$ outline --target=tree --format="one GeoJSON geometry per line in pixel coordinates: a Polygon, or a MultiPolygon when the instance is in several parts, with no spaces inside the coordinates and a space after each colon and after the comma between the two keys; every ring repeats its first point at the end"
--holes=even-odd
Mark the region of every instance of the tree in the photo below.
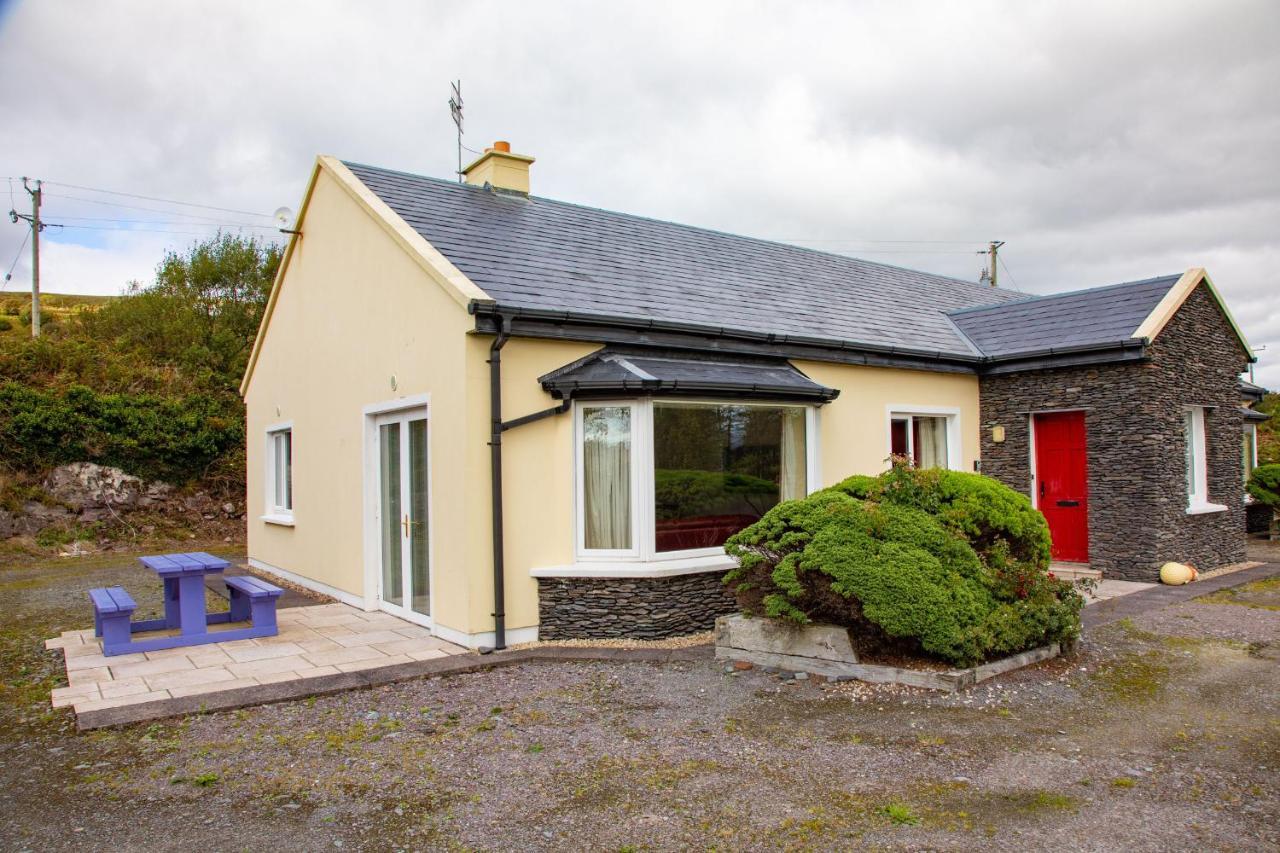
{"type": "Polygon", "coordinates": [[[1252,471],[1247,486],[1247,490],[1254,499],[1267,506],[1272,510],[1271,539],[1280,538],[1280,464],[1273,463],[1259,466],[1252,471]]]}
{"type": "Polygon", "coordinates": [[[84,331],[92,337],[113,342],[116,348],[134,353],[150,363],[165,363],[182,371],[190,382],[212,389],[235,391],[244,371],[282,255],[279,245],[259,238],[220,233],[216,237],[192,244],[184,253],[169,251],[157,267],[155,284],[146,287],[133,283],[126,296],[82,317],[84,331]]]}
{"type": "Polygon", "coordinates": [[[1271,415],[1271,419],[1258,424],[1257,429],[1258,453],[1259,464],[1280,463],[1280,394],[1272,392],[1266,394],[1263,399],[1254,407],[1256,411],[1266,414],[1271,415]]]}

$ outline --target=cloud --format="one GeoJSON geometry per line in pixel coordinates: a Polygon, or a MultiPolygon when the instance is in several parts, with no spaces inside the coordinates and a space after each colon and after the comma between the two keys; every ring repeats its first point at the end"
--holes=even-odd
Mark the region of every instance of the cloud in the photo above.
{"type": "MultiPolygon", "coordinates": [[[[320,152],[447,178],[457,166],[446,81],[462,77],[467,106],[467,145],[477,149],[498,137],[535,156],[534,191],[552,197],[808,245],[975,279],[986,239],[1006,239],[1004,280],[1032,293],[1071,289],[1207,266],[1254,345],[1266,345],[1258,379],[1280,387],[1280,326],[1273,273],[1280,253],[1280,63],[1280,3],[1248,0],[1226,4],[1179,2],[997,4],[875,3],[382,3],[372,6],[317,2],[21,4],[0,24],[0,171],[263,213],[298,202],[313,156],[320,152]]],[[[120,287],[120,277],[150,273],[165,245],[185,245],[192,234],[125,234],[81,231],[58,237],[94,250],[62,256],[68,286],[120,287]]],[[[52,186],[46,213],[188,223],[126,226],[212,233],[216,220],[263,224],[267,219],[205,212],[207,220],[96,205],[70,197],[92,195],[52,186]]],[[[0,227],[0,263],[12,259],[23,232],[0,227]]]]}

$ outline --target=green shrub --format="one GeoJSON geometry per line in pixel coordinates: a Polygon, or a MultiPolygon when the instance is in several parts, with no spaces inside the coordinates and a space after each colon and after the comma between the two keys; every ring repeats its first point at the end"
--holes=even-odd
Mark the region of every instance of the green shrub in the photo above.
{"type": "Polygon", "coordinates": [[[1248,493],[1256,500],[1270,507],[1274,510],[1280,512],[1280,462],[1258,466],[1252,470],[1247,487],[1248,493]]]}
{"type": "Polygon", "coordinates": [[[780,503],[755,524],[731,537],[725,548],[740,564],[725,576],[745,611],[802,623],[815,620],[848,626],[865,645],[897,645],[964,665],[1051,642],[1072,642],[1079,635],[1079,610],[1084,602],[1071,586],[1047,575],[1048,539],[1043,519],[1022,497],[995,481],[974,475],[897,468],[877,478],[855,477],[804,499],[780,503]]]}
{"type": "Polygon", "coordinates": [[[64,392],[38,390],[11,381],[0,384],[0,444],[8,449],[6,461],[21,469],[31,470],[78,461],[91,461],[114,466],[141,477],[181,483],[201,478],[222,454],[239,454],[245,436],[241,412],[215,396],[195,394],[168,398],[151,394],[101,394],[83,386],[72,386],[64,392]]]}

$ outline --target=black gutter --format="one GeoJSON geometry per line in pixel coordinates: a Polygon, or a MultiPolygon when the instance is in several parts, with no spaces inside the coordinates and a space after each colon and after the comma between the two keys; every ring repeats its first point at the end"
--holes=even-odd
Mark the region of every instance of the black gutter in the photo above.
{"type": "Polygon", "coordinates": [[[504,315],[495,315],[498,323],[497,333],[491,344],[488,363],[490,372],[490,401],[491,417],[489,439],[491,454],[491,508],[494,603],[493,615],[495,628],[494,650],[505,650],[505,588],[502,441],[502,432],[568,411],[573,399],[567,395],[559,405],[508,421],[502,421],[501,380],[501,351],[511,337],[511,318],[504,315]]]}
{"type": "Polygon", "coordinates": [[[794,386],[753,384],[738,384],[669,380],[622,379],[590,381],[551,381],[543,383],[543,389],[556,397],[621,394],[690,395],[778,400],[824,404],[839,397],[839,389],[822,388],[818,390],[798,389],[794,386]]]}
{"type": "MultiPolygon", "coordinates": [[[[508,308],[495,303],[472,301],[468,310],[477,317],[505,317],[512,321],[523,320],[533,324],[552,326],[595,326],[628,331],[633,334],[662,333],[686,336],[705,342],[709,339],[720,339],[789,350],[795,358],[815,357],[802,354],[801,349],[833,354],[844,353],[846,357],[833,360],[845,361],[848,354],[906,360],[963,365],[971,369],[982,360],[976,355],[835,340],[816,337],[759,332],[671,321],[544,309],[508,308]]],[[[476,331],[494,333],[496,328],[482,328],[478,321],[476,331]]],[[[708,349],[705,345],[691,348],[708,349]]],[[[527,334],[523,329],[518,334],[527,334]]]]}

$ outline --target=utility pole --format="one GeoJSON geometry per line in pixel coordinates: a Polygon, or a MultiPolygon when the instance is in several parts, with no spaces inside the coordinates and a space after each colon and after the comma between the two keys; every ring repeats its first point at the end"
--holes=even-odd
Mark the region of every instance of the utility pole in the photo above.
{"type": "Polygon", "coordinates": [[[40,209],[42,201],[42,181],[36,179],[32,188],[27,177],[22,177],[23,187],[32,197],[32,212],[30,216],[18,213],[14,210],[10,211],[11,222],[16,223],[20,220],[27,221],[31,227],[32,249],[32,290],[31,329],[33,338],[40,336],[41,322],[40,318],[39,263],[39,234],[47,226],[40,218],[40,209]]]}
{"type": "Polygon", "coordinates": [[[990,284],[993,288],[997,286],[997,275],[998,249],[1004,245],[1006,241],[990,241],[988,250],[989,258],[989,276],[990,284]]]}

